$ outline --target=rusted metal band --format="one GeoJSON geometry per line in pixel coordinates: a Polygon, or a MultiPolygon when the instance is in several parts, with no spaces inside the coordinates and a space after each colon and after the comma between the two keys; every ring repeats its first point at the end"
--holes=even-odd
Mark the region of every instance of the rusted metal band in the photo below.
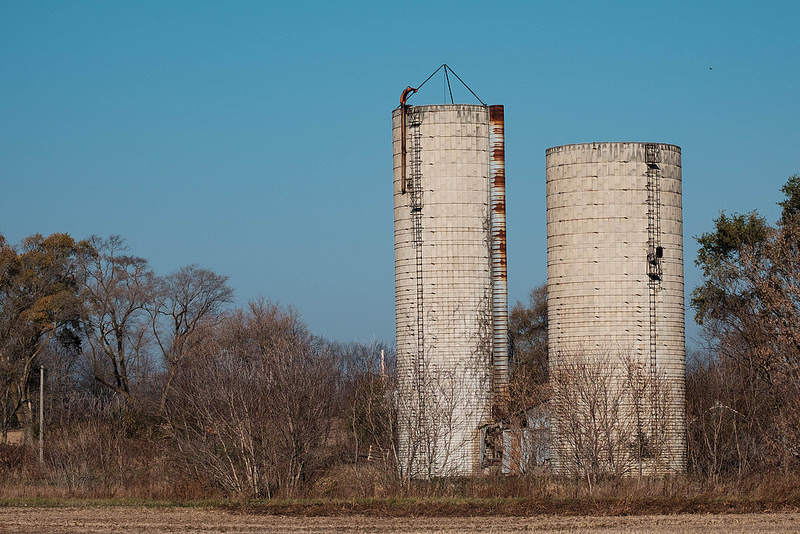
{"type": "Polygon", "coordinates": [[[503,415],[507,414],[509,373],[508,312],[507,281],[507,248],[506,225],[505,176],[504,109],[502,105],[489,106],[490,138],[490,186],[491,220],[492,299],[493,357],[494,385],[494,398],[495,412],[503,415]]]}

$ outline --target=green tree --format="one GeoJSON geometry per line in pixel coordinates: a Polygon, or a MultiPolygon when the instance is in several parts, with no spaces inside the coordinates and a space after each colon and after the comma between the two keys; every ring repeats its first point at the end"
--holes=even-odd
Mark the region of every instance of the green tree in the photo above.
{"type": "Polygon", "coordinates": [[[781,221],[785,222],[800,212],[800,174],[795,174],[788,179],[786,184],[781,189],[785,196],[785,200],[778,204],[783,207],[781,221]]]}
{"type": "Polygon", "coordinates": [[[509,312],[509,336],[512,362],[515,372],[524,373],[528,380],[538,383],[546,383],[548,378],[547,311],[547,288],[545,283],[532,289],[529,294],[527,306],[518,301],[509,312]]]}
{"type": "Polygon", "coordinates": [[[77,243],[70,235],[57,233],[46,237],[37,234],[24,239],[18,247],[12,247],[0,234],[0,390],[2,409],[2,441],[6,439],[8,429],[12,424],[22,423],[27,441],[33,438],[33,416],[31,402],[31,375],[41,351],[51,341],[69,345],[78,343],[77,327],[82,308],[75,279],[77,257],[83,251],[88,250],[88,243],[77,243]]]}
{"type": "MultiPolygon", "coordinates": [[[[751,441],[762,445],[751,449],[754,458],[737,458],[738,465],[755,465],[757,455],[767,462],[784,465],[800,459],[800,355],[800,212],[800,178],[795,174],[782,189],[786,198],[780,204],[783,210],[777,225],[770,225],[757,213],[727,215],[723,213],[714,221],[715,229],[697,238],[700,248],[696,262],[703,270],[704,283],[693,291],[692,300],[697,320],[710,340],[713,352],[720,364],[713,369],[720,384],[706,393],[718,396],[704,403],[714,410],[723,410],[726,415],[738,414],[737,424],[728,426],[736,429],[738,440],[744,432],[750,435],[751,441]],[[758,414],[748,411],[748,407],[758,407],[758,414]]],[[[690,414],[690,420],[703,421],[707,413],[690,414]]]]}
{"type": "Polygon", "coordinates": [[[548,349],[547,340],[547,288],[545,283],[530,290],[527,305],[518,301],[509,312],[510,373],[509,382],[510,403],[509,408],[510,424],[519,427],[526,427],[531,409],[541,405],[550,398],[548,349]]]}

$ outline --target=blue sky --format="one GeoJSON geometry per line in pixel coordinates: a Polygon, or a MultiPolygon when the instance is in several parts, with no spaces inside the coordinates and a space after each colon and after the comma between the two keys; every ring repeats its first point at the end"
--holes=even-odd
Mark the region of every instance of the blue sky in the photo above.
{"type": "MultiPolygon", "coordinates": [[[[340,341],[394,340],[391,114],[404,87],[418,84],[445,62],[487,103],[505,105],[510,301],[524,300],[529,289],[545,281],[545,149],[560,144],[599,141],[654,141],[682,146],[687,291],[700,282],[693,237],[709,230],[720,210],[744,212],[757,209],[774,221],[782,183],[800,169],[800,44],[796,34],[800,1],[423,2],[210,2],[204,1],[0,2],[0,231],[13,243],[32,233],[67,232],[78,238],[122,234],[135,254],[147,258],[161,275],[193,262],[229,276],[240,304],[259,296],[295,307],[315,333],[340,341]]],[[[443,78],[434,78],[412,100],[413,105],[443,103],[443,78]]],[[[456,101],[475,103],[470,94],[456,91],[456,101]]]]}

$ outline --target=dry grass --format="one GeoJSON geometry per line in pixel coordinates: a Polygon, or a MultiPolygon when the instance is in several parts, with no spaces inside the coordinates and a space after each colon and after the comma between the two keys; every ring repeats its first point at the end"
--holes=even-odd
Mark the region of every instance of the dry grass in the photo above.
{"type": "Polygon", "coordinates": [[[112,462],[98,466],[93,464],[94,456],[72,454],[58,464],[41,468],[35,455],[26,447],[0,446],[0,506],[13,506],[17,504],[78,506],[90,500],[104,505],[121,504],[141,504],[152,505],[200,503],[238,513],[312,517],[318,516],[423,517],[525,517],[541,515],[566,516],[634,516],[660,514],[734,514],[799,511],[800,507],[800,472],[771,472],[745,478],[714,483],[685,477],[659,480],[609,480],[594,486],[591,491],[582,482],[550,477],[481,477],[402,483],[376,464],[333,466],[302,484],[288,500],[288,495],[269,501],[253,501],[234,496],[228,498],[209,481],[182,470],[171,468],[168,459],[156,450],[145,455],[140,448],[120,449],[128,454],[122,470],[112,462]],[[114,468],[110,476],[106,470],[108,465],[114,468]]]}
{"type": "Polygon", "coordinates": [[[330,495],[343,492],[345,479],[321,480],[308,491],[328,494],[326,498],[285,499],[268,501],[167,499],[139,498],[93,499],[72,497],[57,488],[32,485],[14,486],[0,485],[0,532],[36,531],[45,533],[110,532],[266,532],[473,532],[477,530],[487,533],[518,532],[577,532],[630,533],[637,532],[672,533],[700,533],[724,531],[728,534],[800,532],[800,485],[794,476],[765,476],[727,484],[708,485],[681,479],[653,482],[621,481],[604,483],[591,494],[574,482],[545,479],[490,478],[451,480],[403,485],[363,473],[351,486],[358,492],[396,493],[380,497],[338,497],[330,495]]]}
{"type": "MultiPolygon", "coordinates": [[[[521,490],[521,481],[505,479],[463,480],[460,493],[480,493],[482,496],[448,496],[436,495],[430,484],[405,489],[405,496],[368,497],[335,497],[291,499],[254,500],[209,498],[189,499],[177,497],[155,498],[151,496],[103,498],[98,499],[96,495],[79,495],[56,488],[26,486],[0,489],[0,507],[30,506],[37,507],[93,506],[98,507],[129,506],[167,507],[172,506],[213,508],[246,515],[301,517],[343,517],[350,516],[406,518],[417,517],[439,518],[452,517],[531,517],[544,515],[569,517],[588,516],[618,517],[627,516],[690,514],[720,515],[762,513],[795,513],[800,511],[800,485],[789,483],[768,485],[768,481],[746,483],[735,489],[728,486],[705,487],[681,481],[638,483],[630,481],[607,484],[592,494],[572,495],[573,487],[566,483],[550,482],[523,496],[493,494],[490,488],[501,489],[509,483],[516,494],[521,490]]],[[[441,482],[437,487],[439,493],[452,491],[455,483],[448,485],[441,482]]]]}

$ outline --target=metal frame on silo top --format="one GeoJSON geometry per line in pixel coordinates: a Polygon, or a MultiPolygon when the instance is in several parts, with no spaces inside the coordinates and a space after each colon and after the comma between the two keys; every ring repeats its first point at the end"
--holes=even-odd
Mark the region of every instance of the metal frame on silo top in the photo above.
{"type": "Polygon", "coordinates": [[[496,159],[503,158],[502,106],[461,105],[409,106],[402,104],[393,113],[396,320],[398,384],[398,423],[400,468],[405,476],[423,478],[474,474],[480,470],[481,427],[492,421],[492,409],[505,393],[507,385],[507,348],[495,342],[495,325],[507,330],[507,301],[505,285],[505,167],[496,159]],[[493,388],[499,388],[503,395],[494,394],[493,388]]]}
{"type": "MultiPolygon", "coordinates": [[[[546,150],[548,338],[551,375],[570,370],[576,375],[593,365],[605,365],[613,376],[611,396],[623,405],[620,421],[631,421],[630,406],[636,404],[639,441],[648,439],[651,449],[660,448],[646,457],[623,459],[630,467],[617,474],[682,472],[686,466],[684,394],[685,360],[683,256],[681,189],[681,149],[671,144],[608,142],[565,145],[546,150]],[[650,376],[652,392],[632,402],[630,365],[650,376]]],[[[558,405],[570,394],[555,387],[553,436],[557,470],[568,475],[570,458],[577,456],[568,429],[570,416],[559,412],[558,405]]],[[[575,376],[571,388],[582,387],[575,376]]]]}

